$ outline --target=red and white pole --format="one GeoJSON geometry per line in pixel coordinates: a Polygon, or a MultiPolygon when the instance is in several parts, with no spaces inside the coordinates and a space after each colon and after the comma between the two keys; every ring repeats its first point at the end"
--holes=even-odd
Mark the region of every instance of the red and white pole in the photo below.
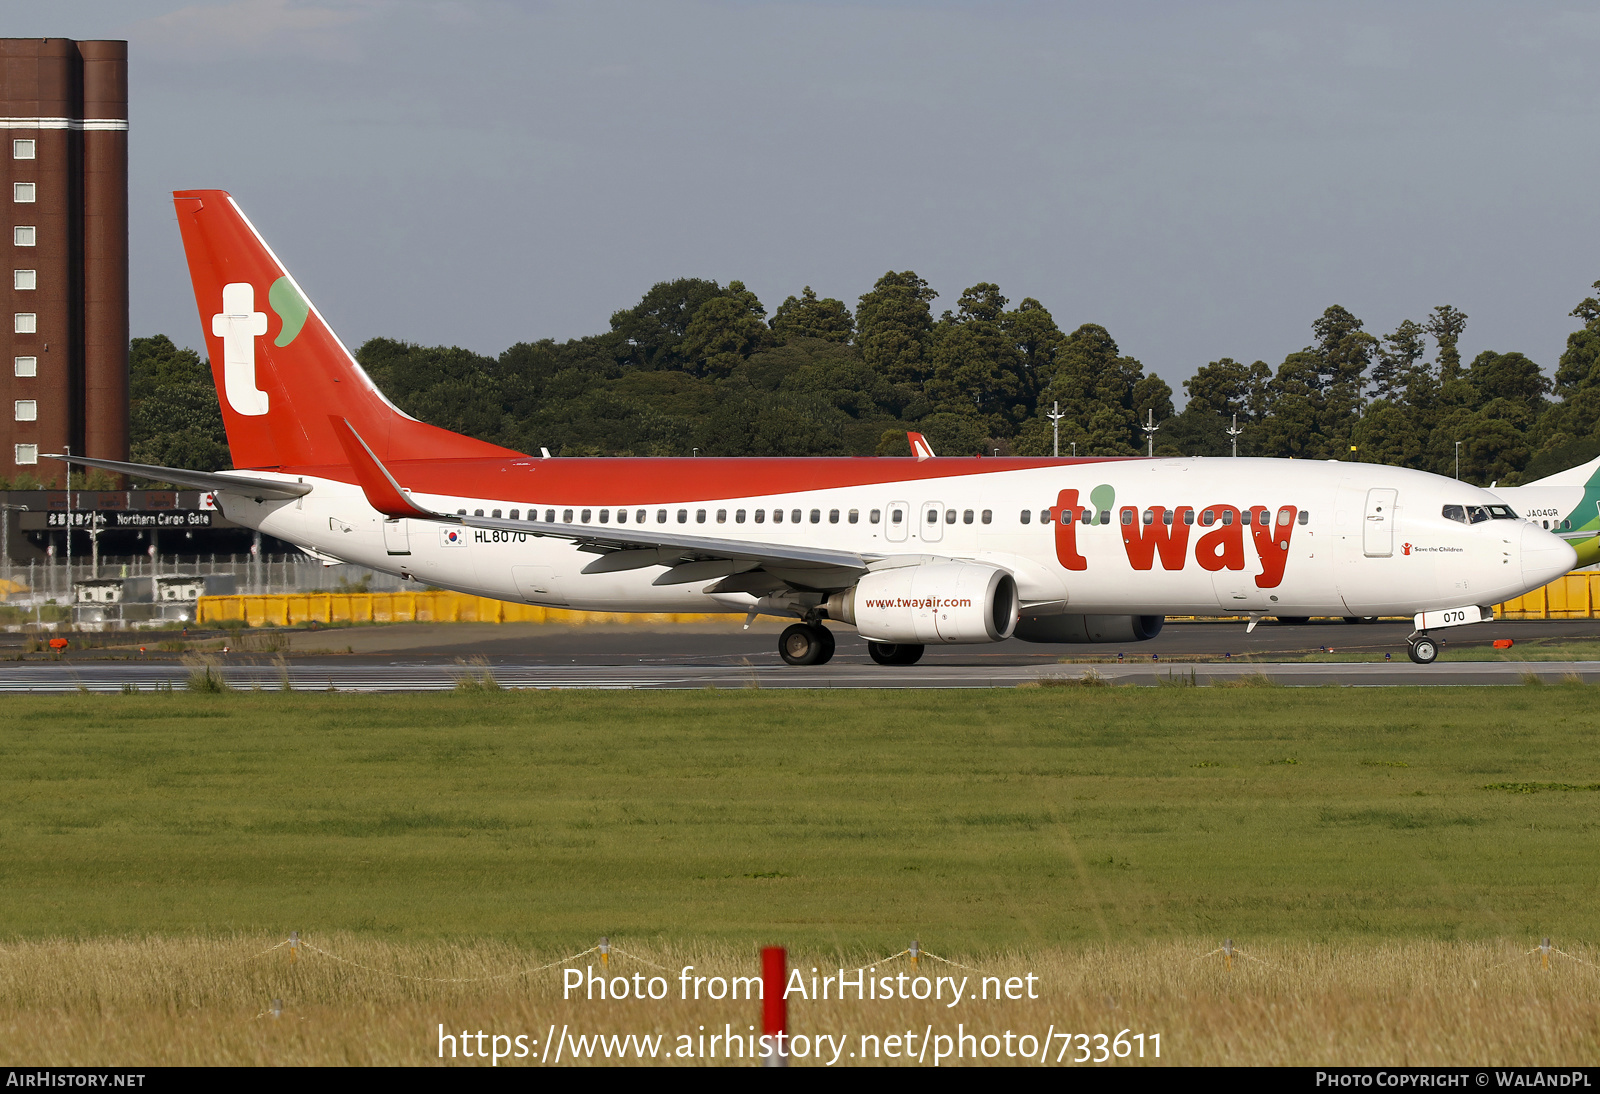
{"type": "Polygon", "coordinates": [[[786,950],[782,947],[765,947],[762,952],[763,1004],[763,1034],[767,1036],[768,1054],[763,1061],[764,1066],[785,1067],[788,1061],[787,1030],[787,1004],[784,996],[787,978],[786,967],[786,950]]]}

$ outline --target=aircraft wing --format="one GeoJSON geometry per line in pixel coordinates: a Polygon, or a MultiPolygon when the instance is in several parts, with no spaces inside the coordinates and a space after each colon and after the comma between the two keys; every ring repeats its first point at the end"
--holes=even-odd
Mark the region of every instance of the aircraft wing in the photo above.
{"type": "Polygon", "coordinates": [[[717,591],[751,591],[738,586],[760,583],[755,577],[739,578],[758,569],[780,581],[815,589],[847,588],[868,570],[868,562],[881,557],[795,544],[756,543],[659,531],[643,526],[616,525],[600,528],[559,523],[439,513],[422,506],[397,481],[345,418],[330,417],[369,503],[388,517],[422,519],[491,531],[566,539],[601,556],[584,568],[583,573],[616,572],[653,566],[669,567],[653,584],[664,585],[723,579],[717,591]]]}
{"type": "Polygon", "coordinates": [[[69,463],[105,469],[119,473],[211,491],[225,491],[247,495],[258,499],[288,500],[309,494],[313,488],[307,484],[258,478],[247,473],[233,472],[212,473],[65,454],[46,454],[46,458],[58,459],[69,463]]]}

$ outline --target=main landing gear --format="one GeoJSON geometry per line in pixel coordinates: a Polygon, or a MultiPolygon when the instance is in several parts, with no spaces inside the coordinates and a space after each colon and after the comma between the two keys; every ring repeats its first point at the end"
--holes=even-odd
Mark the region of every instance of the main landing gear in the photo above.
{"type": "Polygon", "coordinates": [[[922,644],[895,644],[879,642],[868,642],[868,653],[877,664],[888,666],[904,666],[917,663],[923,655],[925,648],[922,644]]]}
{"type": "Polygon", "coordinates": [[[834,655],[836,644],[830,630],[819,623],[797,623],[786,628],[780,636],[779,647],[780,656],[786,664],[799,666],[826,664],[834,655]]]}
{"type": "Polygon", "coordinates": [[[1408,638],[1408,655],[1413,662],[1420,665],[1432,664],[1438,656],[1439,648],[1437,641],[1429,636],[1424,632],[1420,632],[1408,638]]]}

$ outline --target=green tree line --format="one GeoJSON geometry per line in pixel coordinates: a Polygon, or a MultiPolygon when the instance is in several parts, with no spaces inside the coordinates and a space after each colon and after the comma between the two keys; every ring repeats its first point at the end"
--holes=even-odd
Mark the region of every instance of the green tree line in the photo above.
{"type": "MultiPolygon", "coordinates": [[[[355,356],[397,406],[424,421],[523,451],[547,448],[560,455],[904,455],[907,429],[924,432],[940,454],[1051,454],[1053,407],[1059,407],[1061,454],[1130,455],[1148,451],[1144,422],[1154,420],[1156,455],[1228,455],[1235,420],[1239,455],[1361,460],[1454,474],[1458,448],[1463,479],[1509,483],[1540,477],[1600,454],[1600,302],[1590,296],[1572,310],[1583,326],[1570,334],[1552,380],[1523,353],[1486,350],[1464,363],[1459,347],[1469,317],[1447,304],[1378,336],[1341,305],[1329,307],[1311,325],[1311,342],[1275,366],[1223,357],[1199,368],[1184,384],[1188,405],[1176,414],[1171,387],[1121,350],[1105,327],[1087,323],[1065,333],[1042,303],[1028,296],[1014,306],[992,282],[973,285],[936,316],[938,293],[913,271],[888,272],[851,307],[806,288],[771,313],[743,283],[687,278],[655,284],[635,306],[612,314],[608,332],[570,340],[517,343],[493,358],[462,349],[373,338],[355,356]]],[[[210,470],[227,466],[227,450],[209,367],[199,356],[160,335],[132,341],[133,460],[210,470]]]]}

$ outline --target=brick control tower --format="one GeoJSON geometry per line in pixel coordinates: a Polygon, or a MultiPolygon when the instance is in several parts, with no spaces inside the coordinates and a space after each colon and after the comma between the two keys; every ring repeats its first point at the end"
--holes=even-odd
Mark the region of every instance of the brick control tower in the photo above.
{"type": "Polygon", "coordinates": [[[127,50],[125,41],[75,41],[64,39],[0,39],[0,128],[6,141],[0,152],[0,197],[8,211],[3,244],[10,255],[8,301],[1,327],[0,381],[7,392],[0,403],[0,477],[12,480],[31,474],[47,484],[65,484],[65,465],[38,456],[62,450],[126,461],[129,441],[128,304],[127,50]]]}

